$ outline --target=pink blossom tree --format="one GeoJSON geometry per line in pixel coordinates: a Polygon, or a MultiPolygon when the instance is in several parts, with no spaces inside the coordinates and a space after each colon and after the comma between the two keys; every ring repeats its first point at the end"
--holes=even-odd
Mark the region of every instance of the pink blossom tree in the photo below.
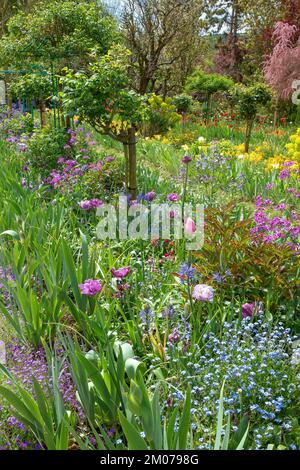
{"type": "Polygon", "coordinates": [[[291,96],[293,92],[293,87],[292,85],[294,80],[300,80],[300,30],[294,25],[281,21],[276,23],[274,32],[273,33],[273,38],[275,45],[271,55],[264,61],[263,69],[266,81],[276,94],[276,101],[274,119],[274,128],[277,124],[278,118],[278,111],[279,99],[288,100],[291,96]]]}

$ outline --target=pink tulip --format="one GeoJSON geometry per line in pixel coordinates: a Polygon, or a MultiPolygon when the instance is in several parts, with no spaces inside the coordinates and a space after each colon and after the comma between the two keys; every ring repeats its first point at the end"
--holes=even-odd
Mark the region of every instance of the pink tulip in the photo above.
{"type": "Polygon", "coordinates": [[[185,222],[184,228],[187,235],[192,236],[196,231],[196,225],[194,221],[194,220],[189,217],[188,217],[185,222]]]}

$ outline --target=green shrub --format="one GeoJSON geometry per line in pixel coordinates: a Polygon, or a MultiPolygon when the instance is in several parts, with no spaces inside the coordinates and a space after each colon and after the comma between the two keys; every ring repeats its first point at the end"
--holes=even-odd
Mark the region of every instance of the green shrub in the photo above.
{"type": "Polygon", "coordinates": [[[180,115],[176,112],[176,108],[174,104],[172,104],[172,99],[170,98],[163,99],[162,97],[152,94],[148,101],[148,105],[145,111],[144,121],[145,119],[144,127],[144,131],[145,135],[152,136],[157,134],[161,134],[165,133],[177,123],[181,120],[180,115]]]}
{"type": "Polygon", "coordinates": [[[31,169],[43,178],[48,177],[51,170],[56,167],[58,157],[64,154],[64,145],[66,145],[68,140],[68,136],[64,130],[60,129],[54,129],[44,128],[41,130],[36,130],[33,134],[32,138],[28,141],[28,147],[26,153],[26,157],[30,164],[31,169]]]}

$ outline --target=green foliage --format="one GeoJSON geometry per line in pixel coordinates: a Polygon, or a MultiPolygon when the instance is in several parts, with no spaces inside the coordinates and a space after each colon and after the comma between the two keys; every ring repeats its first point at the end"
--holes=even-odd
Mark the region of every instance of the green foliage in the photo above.
{"type": "Polygon", "coordinates": [[[177,112],[182,113],[186,113],[190,111],[191,111],[193,102],[192,98],[189,95],[185,94],[181,94],[176,96],[172,99],[172,102],[176,108],[177,112]]]}
{"type": "Polygon", "coordinates": [[[176,107],[171,98],[164,99],[158,95],[152,94],[148,100],[148,105],[145,110],[144,117],[144,133],[149,136],[165,133],[177,123],[181,120],[180,115],[176,111],[176,107]]]}
{"type": "Polygon", "coordinates": [[[35,74],[27,74],[20,77],[13,81],[10,85],[9,89],[12,97],[16,99],[21,98],[32,98],[45,100],[50,98],[52,93],[52,85],[51,78],[46,75],[40,75],[37,73],[35,74]]]}
{"type": "Polygon", "coordinates": [[[227,91],[233,85],[233,81],[228,77],[217,74],[208,74],[201,70],[202,69],[197,69],[193,74],[188,77],[186,85],[186,90],[191,93],[195,93],[200,94],[204,93],[209,96],[217,92],[223,91],[227,91]]]}
{"type": "MultiPolygon", "coordinates": [[[[298,277],[298,267],[289,247],[264,243],[254,244],[250,232],[252,224],[252,220],[243,214],[243,210],[231,204],[221,209],[211,207],[207,212],[207,221],[205,233],[205,242],[201,252],[194,253],[197,260],[197,269],[208,283],[213,282],[213,273],[229,271],[233,274],[224,281],[229,295],[242,295],[249,300],[257,301],[263,299],[268,308],[275,311],[281,304],[285,304],[289,301],[297,303],[298,277]]],[[[293,308],[288,314],[293,318],[293,308]]]]}
{"type": "Polygon", "coordinates": [[[99,53],[105,53],[118,37],[115,20],[96,2],[79,2],[72,0],[52,0],[38,3],[30,14],[20,12],[11,19],[8,24],[8,34],[1,39],[1,63],[19,66],[19,61],[40,61],[48,66],[54,60],[60,69],[67,61],[87,62],[89,50],[96,47],[99,53]]]}
{"type": "Polygon", "coordinates": [[[101,133],[107,133],[116,137],[121,136],[127,128],[134,125],[138,126],[140,122],[142,98],[129,88],[128,67],[128,58],[130,53],[125,49],[117,45],[94,63],[90,64],[87,71],[76,72],[69,70],[65,70],[65,76],[62,81],[64,88],[64,92],[62,95],[64,105],[69,112],[78,115],[81,119],[91,124],[94,129],[101,133]]]}
{"type": "Polygon", "coordinates": [[[232,103],[236,106],[239,113],[242,119],[249,120],[254,119],[256,115],[261,107],[267,105],[270,101],[272,97],[271,91],[269,87],[263,83],[260,83],[247,87],[241,84],[237,84],[230,90],[229,97],[232,103]]]}
{"type": "Polygon", "coordinates": [[[8,387],[4,386],[0,386],[0,394],[13,408],[13,413],[16,418],[30,429],[40,443],[50,450],[67,450],[69,447],[69,428],[74,424],[76,419],[71,413],[66,411],[61,394],[57,386],[59,373],[59,366],[58,362],[52,359],[55,365],[51,369],[51,375],[54,385],[54,390],[43,390],[36,378],[32,377],[34,393],[33,397],[4,366],[0,364],[0,370],[15,387],[15,392],[8,387]]]}
{"type": "Polygon", "coordinates": [[[34,120],[31,114],[29,113],[24,114],[11,111],[6,113],[1,121],[0,132],[1,137],[11,137],[11,135],[20,136],[23,134],[29,134],[33,131],[34,127],[34,120]]]}
{"type": "Polygon", "coordinates": [[[28,142],[28,146],[26,152],[26,158],[29,162],[32,170],[43,179],[49,176],[51,170],[56,168],[58,157],[64,153],[64,145],[66,145],[68,140],[68,135],[64,129],[46,128],[41,129],[37,129],[33,134],[31,138],[28,142]]]}

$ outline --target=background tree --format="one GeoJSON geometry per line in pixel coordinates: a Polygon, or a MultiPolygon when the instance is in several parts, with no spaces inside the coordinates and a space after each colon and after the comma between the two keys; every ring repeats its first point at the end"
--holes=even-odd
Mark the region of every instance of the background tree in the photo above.
{"type": "Polygon", "coordinates": [[[255,85],[247,87],[241,84],[236,84],[230,91],[230,99],[237,108],[240,117],[246,121],[245,142],[245,152],[248,153],[249,149],[250,140],[254,122],[258,112],[261,107],[266,105],[270,101],[272,96],[271,91],[268,86],[262,83],[259,83],[255,85]]]}
{"type": "MultiPolygon", "coordinates": [[[[199,29],[202,0],[125,0],[122,23],[123,31],[127,42],[127,46],[132,53],[132,60],[135,67],[134,85],[136,90],[142,94],[149,92],[161,92],[165,97],[169,89],[169,84],[174,76],[172,71],[178,63],[182,66],[181,71],[188,74],[191,70],[191,60],[197,47],[199,39],[199,29]]],[[[174,83],[170,86],[174,88],[174,83]]]]}
{"type": "Polygon", "coordinates": [[[0,40],[0,63],[4,66],[16,69],[31,69],[39,66],[42,74],[46,70],[52,75],[54,103],[58,110],[58,117],[54,120],[60,124],[60,116],[62,126],[66,125],[65,120],[58,97],[59,87],[57,77],[62,73],[62,69],[68,64],[72,63],[73,68],[85,67],[90,60],[90,53],[93,48],[99,54],[105,54],[113,43],[120,39],[116,21],[99,2],[94,2],[67,0],[48,0],[36,4],[30,13],[20,12],[9,20],[7,27],[8,33],[0,40]]]}
{"type": "Polygon", "coordinates": [[[2,39],[0,45],[1,52],[0,59],[2,64],[17,65],[22,61],[22,68],[25,63],[37,63],[47,67],[54,63],[58,71],[72,61],[74,67],[88,62],[91,49],[97,48],[99,53],[106,53],[114,41],[118,40],[117,26],[116,22],[99,2],[93,2],[69,0],[52,0],[39,2],[28,15],[21,11],[9,20],[7,27],[9,32],[2,39]]]}
{"type": "Polygon", "coordinates": [[[39,0],[1,0],[0,17],[0,37],[6,33],[6,27],[7,23],[12,16],[15,15],[18,10],[21,10],[28,13],[33,6],[39,0]]]}

